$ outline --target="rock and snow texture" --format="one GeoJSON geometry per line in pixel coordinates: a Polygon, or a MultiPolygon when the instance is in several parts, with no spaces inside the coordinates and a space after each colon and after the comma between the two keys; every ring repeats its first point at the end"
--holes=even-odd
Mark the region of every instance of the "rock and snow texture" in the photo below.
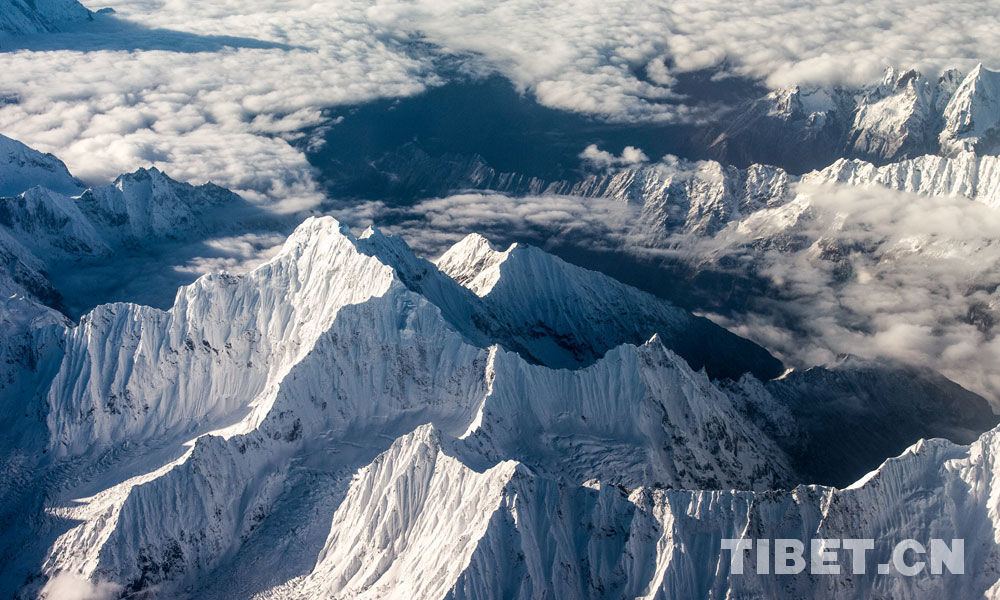
{"type": "Polygon", "coordinates": [[[92,13],[76,0],[0,0],[0,38],[6,35],[20,35],[42,33],[59,31],[74,24],[87,21],[92,18],[92,13]]]}

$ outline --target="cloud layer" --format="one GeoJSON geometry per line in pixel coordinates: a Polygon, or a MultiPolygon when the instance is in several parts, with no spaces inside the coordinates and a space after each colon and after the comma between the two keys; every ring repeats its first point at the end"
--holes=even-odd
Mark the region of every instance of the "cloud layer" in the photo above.
{"type": "Polygon", "coordinates": [[[640,3],[622,0],[509,0],[501,3],[484,0],[426,0],[414,2],[380,0],[367,14],[385,30],[404,30],[454,52],[479,54],[484,64],[499,71],[547,105],[619,118],[675,119],[690,115],[689,107],[669,102],[676,73],[722,67],[738,74],[763,79],[775,87],[801,83],[869,83],[888,66],[916,67],[932,71],[954,66],[967,68],[981,60],[995,65],[1000,58],[1000,15],[989,0],[954,1],[838,0],[829,1],[773,0],[663,0],[640,3]]]}
{"type": "Polygon", "coordinates": [[[747,312],[728,315],[724,323],[803,365],[826,363],[843,353],[866,357],[887,356],[932,367],[977,392],[1000,399],[1000,341],[996,337],[1000,305],[1000,248],[995,239],[1000,226],[1000,212],[961,197],[916,195],[874,187],[802,186],[799,198],[785,206],[761,211],[711,238],[694,241],[693,255],[717,262],[720,256],[751,264],[756,273],[770,282],[773,296],[754,298],[747,312]]]}
{"type": "Polygon", "coordinates": [[[314,204],[318,198],[307,161],[287,140],[303,127],[322,122],[321,107],[418,93],[434,78],[425,65],[379,35],[365,22],[363,5],[347,3],[333,11],[306,1],[281,2],[281,8],[260,1],[229,5],[225,3],[121,2],[114,6],[125,19],[132,18],[153,29],[137,29],[103,14],[90,29],[23,41],[27,49],[0,54],[0,89],[10,101],[0,104],[0,131],[62,158],[76,175],[90,182],[105,182],[121,172],[152,164],[180,179],[194,182],[215,181],[255,199],[284,202],[287,209],[314,204]],[[177,35],[177,29],[193,34],[182,43],[185,51],[148,50],[158,39],[177,35]],[[106,36],[120,36],[119,48],[109,48],[106,36]],[[67,49],[35,51],[31,47],[50,48],[60,43],[67,49]]]}
{"type": "Polygon", "coordinates": [[[967,66],[980,59],[996,66],[1000,52],[1000,15],[987,0],[900,3],[895,0],[812,2],[785,0],[680,0],[635,3],[622,0],[506,0],[452,0],[315,2],[308,0],[197,3],[193,0],[112,0],[89,8],[112,6],[119,17],[102,16],[75,32],[21,40],[0,55],[0,131],[62,157],[79,176],[96,183],[141,166],[156,165],[178,178],[197,183],[210,179],[265,202],[282,201],[285,209],[313,205],[319,199],[308,163],[288,141],[302,126],[320,124],[324,107],[413,94],[442,81],[440,57],[458,58],[461,71],[502,74],[545,105],[617,120],[686,120],[702,114],[675,91],[678,72],[717,67],[780,85],[801,82],[857,82],[870,80],[887,64],[922,67],[967,66]]]}
{"type": "MultiPolygon", "coordinates": [[[[766,346],[792,365],[803,367],[832,362],[842,353],[869,358],[888,357],[934,368],[972,390],[1000,400],[1000,276],[999,211],[961,197],[919,195],[872,187],[800,184],[796,198],[781,206],[760,210],[712,235],[668,233],[650,225],[640,207],[604,199],[561,196],[515,198],[497,194],[463,194],[425,201],[409,209],[388,208],[376,203],[341,211],[337,216],[360,227],[371,221],[394,224],[383,229],[400,234],[426,254],[435,255],[468,232],[480,232],[499,240],[527,240],[551,248],[622,252],[633,255],[651,277],[669,278],[669,270],[654,275],[648,261],[763,282],[765,289],[726,285],[724,311],[706,308],[705,312],[731,329],[766,346]]],[[[718,307],[712,289],[690,290],[693,301],[718,307]]]]}

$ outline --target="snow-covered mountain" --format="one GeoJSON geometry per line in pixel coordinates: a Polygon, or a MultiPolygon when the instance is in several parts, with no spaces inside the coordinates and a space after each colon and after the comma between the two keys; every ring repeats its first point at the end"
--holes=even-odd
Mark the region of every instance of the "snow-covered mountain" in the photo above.
{"type": "MultiPolygon", "coordinates": [[[[145,255],[170,254],[163,249],[221,236],[243,233],[249,223],[256,223],[259,210],[236,194],[210,183],[196,186],[173,180],[155,168],[143,169],[119,177],[109,185],[85,188],[70,176],[61,162],[51,156],[35,155],[52,160],[37,169],[38,161],[22,161],[23,154],[13,154],[7,163],[0,161],[0,170],[19,174],[7,180],[16,193],[0,197],[0,241],[11,282],[11,292],[31,297],[53,308],[75,312],[94,306],[95,302],[88,296],[87,288],[101,285],[99,273],[87,280],[87,266],[107,266],[145,255]],[[71,292],[73,302],[67,307],[56,288],[71,292]]],[[[116,279],[103,276],[111,283],[116,279]]]]}
{"type": "MultiPolygon", "coordinates": [[[[667,597],[744,589],[719,566],[718,537],[746,532],[746,519],[796,507],[797,520],[764,520],[776,532],[836,530],[860,535],[887,525],[891,514],[859,523],[826,508],[835,496],[862,497],[851,509],[886,511],[901,500],[893,488],[840,492],[826,487],[764,492],[793,485],[799,478],[773,427],[784,416],[790,432],[808,409],[753,383],[751,375],[722,388],[670,350],[670,330],[637,345],[604,338],[628,324],[654,333],[664,321],[652,298],[529,248],[496,249],[478,235],[463,240],[434,264],[415,258],[402,241],[370,229],[357,238],[329,216],[303,222],[275,258],[246,275],[210,275],[179,291],[174,307],[166,312],[128,304],[101,306],[73,326],[47,325],[36,330],[33,365],[19,373],[23,407],[6,418],[6,477],[0,498],[0,519],[5,528],[0,590],[24,597],[53,597],[65,584],[92,591],[199,597],[573,597],[667,597]],[[572,306],[576,327],[568,328],[563,316],[572,306]]],[[[892,477],[952,486],[954,462],[920,451],[918,465],[892,477]]],[[[885,585],[907,585],[878,578],[855,583],[858,598],[885,585]]],[[[957,499],[973,517],[988,490],[957,499]]],[[[962,529],[929,502],[926,520],[962,529]]],[[[969,450],[935,443],[957,459],[969,450]]],[[[975,556],[976,565],[992,565],[990,556],[975,556]]],[[[986,575],[964,585],[992,584],[986,575]]],[[[973,456],[969,469],[986,468],[973,456]]],[[[799,590],[817,585],[802,579],[799,590]]]]}
{"type": "Polygon", "coordinates": [[[62,161],[50,154],[44,154],[8,137],[0,135],[0,196],[16,196],[35,186],[42,186],[60,193],[71,194],[78,193],[84,189],[84,184],[72,176],[62,161]]]}
{"type": "Polygon", "coordinates": [[[700,137],[714,156],[727,163],[746,164],[757,162],[776,164],[800,172],[824,166],[839,158],[856,158],[882,164],[927,154],[951,155],[967,151],[994,155],[998,150],[996,129],[1000,120],[999,86],[1000,74],[980,65],[966,74],[950,69],[937,77],[928,77],[918,72],[889,69],[880,84],[858,88],[791,88],[774,91],[764,97],[736,108],[719,123],[701,132],[700,137]]]}
{"type": "Polygon", "coordinates": [[[0,0],[0,37],[7,35],[21,35],[59,31],[70,25],[92,19],[92,13],[76,0],[0,0]]]}

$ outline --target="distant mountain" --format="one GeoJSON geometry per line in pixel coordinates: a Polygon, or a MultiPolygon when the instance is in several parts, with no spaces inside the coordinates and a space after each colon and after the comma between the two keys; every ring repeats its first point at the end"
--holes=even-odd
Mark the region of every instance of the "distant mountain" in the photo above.
{"type": "Polygon", "coordinates": [[[20,35],[53,32],[59,31],[74,24],[91,20],[93,17],[91,12],[75,0],[0,0],[0,40],[5,35],[20,35]]]}
{"type": "Polygon", "coordinates": [[[760,162],[781,165],[797,173],[820,168],[839,158],[854,158],[882,164],[927,154],[953,155],[968,151],[982,155],[1000,153],[1000,74],[980,65],[966,74],[951,70],[936,78],[929,78],[915,71],[888,70],[881,84],[859,88],[791,88],[774,91],[766,96],[737,107],[699,135],[700,140],[717,159],[728,163],[745,164],[760,162]]]}

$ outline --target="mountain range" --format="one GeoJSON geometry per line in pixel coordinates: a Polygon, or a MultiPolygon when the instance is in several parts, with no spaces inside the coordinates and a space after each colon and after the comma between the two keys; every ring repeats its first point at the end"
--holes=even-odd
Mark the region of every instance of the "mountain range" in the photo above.
{"type": "MultiPolygon", "coordinates": [[[[103,595],[290,598],[297,597],[665,597],[773,592],[774,580],[731,577],[717,539],[756,524],[775,536],[802,529],[847,537],[888,535],[895,512],[921,485],[927,495],[910,527],[949,527],[978,540],[989,520],[991,432],[996,420],[986,401],[930,371],[850,359],[834,367],[789,372],[762,348],[667,302],[521,243],[499,250],[480,235],[470,235],[433,261],[417,257],[402,240],[371,228],[357,236],[329,216],[298,225],[275,257],[247,273],[207,275],[180,289],[169,311],[127,303],[100,305],[73,322],[54,299],[13,278],[5,306],[4,461],[0,516],[4,526],[3,595],[55,597],[67,586],[103,595]],[[848,490],[800,483],[849,483],[878,468],[848,490]],[[947,436],[969,447],[940,441],[911,443],[930,436],[947,436]],[[961,522],[949,507],[934,497],[961,505],[961,522]],[[872,514],[863,525],[848,516],[872,514]],[[771,517],[791,510],[792,520],[771,517]]],[[[2,232],[13,248],[5,273],[29,268],[44,283],[47,269],[95,254],[114,262],[116,250],[144,240],[197,234],[210,212],[241,201],[218,187],[183,185],[152,169],[121,177],[111,186],[60,193],[38,186],[74,182],[53,162],[36,184],[6,199],[2,232]]],[[[830,594],[934,596],[957,583],[942,579],[875,577],[831,583],[830,594]]],[[[972,592],[994,584],[986,575],[957,582],[972,592]]],[[[991,564],[989,555],[969,553],[970,569],[991,564]]],[[[788,585],[801,590],[820,588],[805,576],[788,585]]]]}

